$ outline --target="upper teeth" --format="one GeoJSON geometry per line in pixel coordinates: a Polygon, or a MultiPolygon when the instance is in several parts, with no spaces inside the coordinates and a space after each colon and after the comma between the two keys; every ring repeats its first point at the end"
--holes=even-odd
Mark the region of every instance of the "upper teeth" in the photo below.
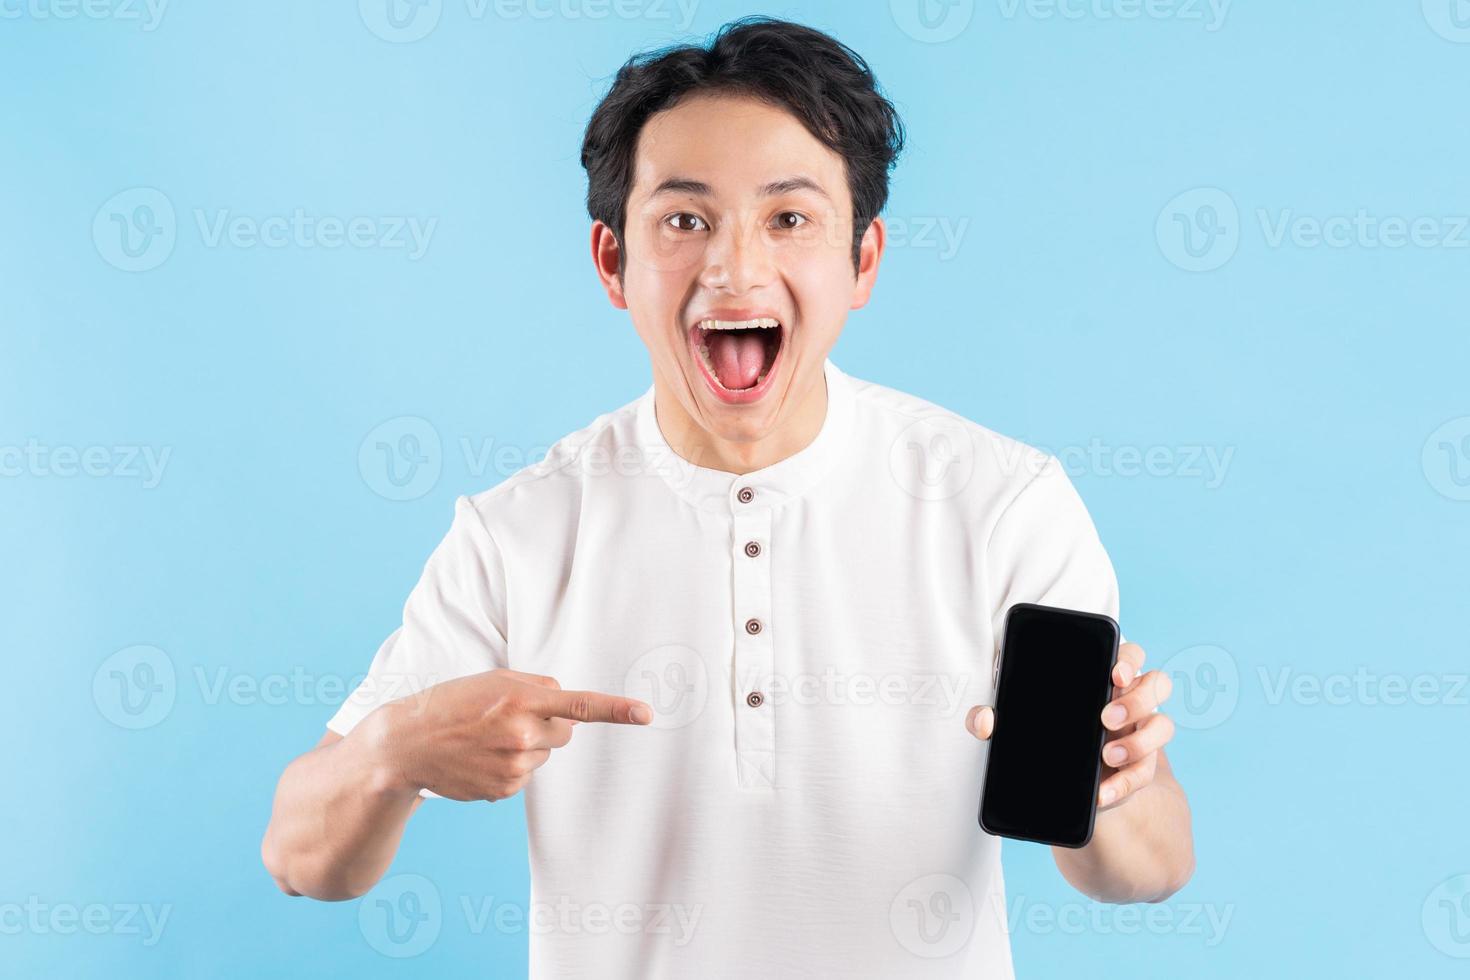
{"type": "Polygon", "coordinates": [[[734,330],[758,328],[775,328],[780,326],[779,321],[773,318],[764,317],[747,320],[724,320],[706,319],[699,322],[699,327],[708,330],[734,330]]]}

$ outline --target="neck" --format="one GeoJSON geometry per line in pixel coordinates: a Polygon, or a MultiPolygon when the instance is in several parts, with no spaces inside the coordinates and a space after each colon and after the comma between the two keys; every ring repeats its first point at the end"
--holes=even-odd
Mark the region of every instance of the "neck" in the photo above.
{"type": "Polygon", "coordinates": [[[723,439],[697,424],[655,371],[655,419],[665,439],[676,454],[695,465],[739,475],[763,469],[795,454],[812,443],[823,426],[827,414],[828,397],[825,373],[801,397],[791,414],[766,436],[755,440],[733,440],[723,439]]]}

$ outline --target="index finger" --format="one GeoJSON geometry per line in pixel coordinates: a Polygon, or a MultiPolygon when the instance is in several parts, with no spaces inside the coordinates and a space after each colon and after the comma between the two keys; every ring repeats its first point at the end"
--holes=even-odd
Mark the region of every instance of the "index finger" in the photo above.
{"type": "Polygon", "coordinates": [[[528,708],[545,717],[559,717],[581,722],[597,722],[641,725],[650,723],[653,717],[651,707],[639,700],[590,691],[541,690],[526,700],[528,708]]]}
{"type": "Polygon", "coordinates": [[[1114,687],[1121,689],[1127,688],[1132,681],[1141,673],[1141,669],[1145,659],[1145,654],[1141,646],[1132,642],[1122,644],[1119,649],[1117,663],[1113,672],[1114,687]]]}
{"type": "Polygon", "coordinates": [[[502,672],[512,675],[523,682],[556,690],[560,689],[559,683],[552,677],[505,668],[502,672]]]}
{"type": "Polygon", "coordinates": [[[1140,676],[1130,690],[1118,696],[1103,711],[1104,726],[1115,731],[1127,724],[1143,721],[1145,715],[1156,713],[1158,708],[1172,691],[1172,682],[1167,673],[1160,670],[1152,670],[1140,676]],[[1121,707],[1122,713],[1114,718],[1113,711],[1121,707]]]}

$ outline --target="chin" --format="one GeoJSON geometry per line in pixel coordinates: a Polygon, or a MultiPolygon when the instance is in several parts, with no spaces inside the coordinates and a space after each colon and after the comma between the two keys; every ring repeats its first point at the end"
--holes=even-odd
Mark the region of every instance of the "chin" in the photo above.
{"type": "Polygon", "coordinates": [[[727,406],[717,405],[702,405],[702,413],[706,428],[711,434],[724,441],[734,443],[757,443],[775,430],[777,421],[774,413],[769,413],[763,409],[756,412],[738,409],[733,411],[727,406]]]}

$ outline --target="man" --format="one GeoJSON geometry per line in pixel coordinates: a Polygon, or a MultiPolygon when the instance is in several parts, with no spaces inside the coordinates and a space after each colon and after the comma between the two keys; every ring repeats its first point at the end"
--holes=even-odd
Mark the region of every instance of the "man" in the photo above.
{"type": "MultiPolygon", "coordinates": [[[[543,461],[465,499],[359,691],[334,715],[320,744],[286,768],[261,850],[282,890],[332,901],[363,895],[383,875],[422,796],[495,801],[525,791],[534,908],[599,909],[621,919],[616,929],[573,922],[531,930],[533,976],[1010,977],[999,841],[976,826],[996,643],[1007,608],[1023,600],[1118,615],[1115,575],[1083,505],[1057,461],[916,398],[847,376],[827,358],[849,311],[867,303],[884,249],[887,174],[903,142],[901,124],[862,59],[824,33],[755,17],[725,26],[708,48],[680,46],[627,63],[588,125],[583,148],[595,267],[611,303],[628,312],[651,357],[653,384],[644,395],[558,443],[543,461]]],[[[1182,886],[1193,870],[1189,810],[1162,751],[1173,725],[1157,708],[1169,693],[1166,677],[1141,671],[1143,650],[1125,643],[1115,677],[1099,815],[1088,847],[1053,851],[1066,880],[1100,902],[1161,901],[1182,886]]]]}

